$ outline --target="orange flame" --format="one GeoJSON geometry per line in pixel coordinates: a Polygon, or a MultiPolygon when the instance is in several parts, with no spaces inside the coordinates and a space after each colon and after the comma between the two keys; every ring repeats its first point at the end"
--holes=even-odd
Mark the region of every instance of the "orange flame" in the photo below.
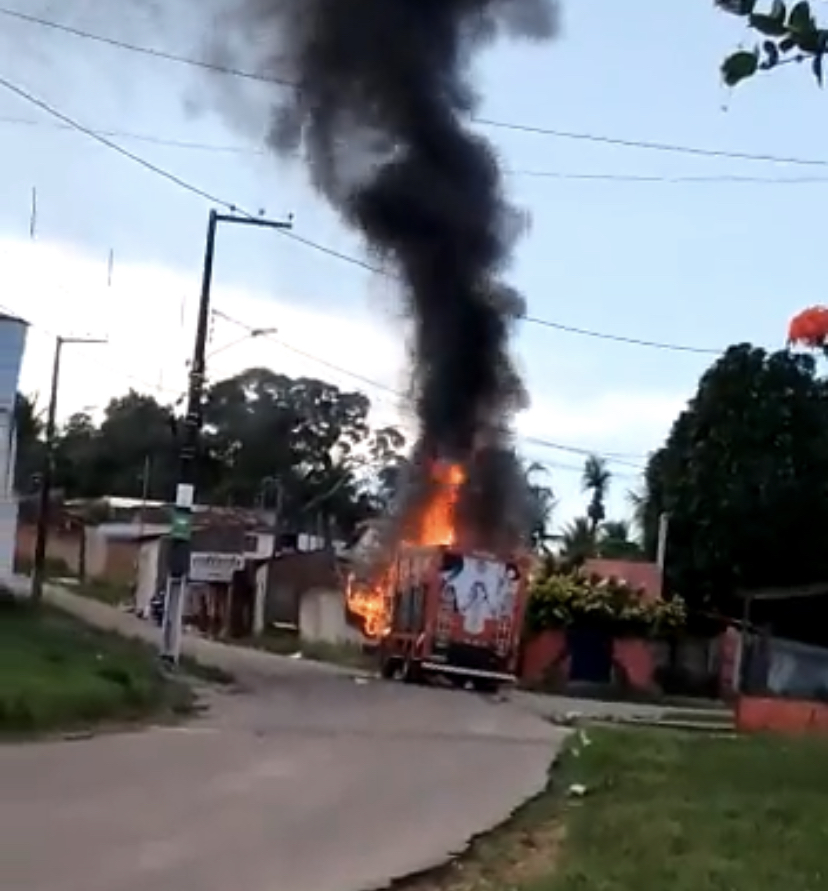
{"type": "MultiPolygon", "coordinates": [[[[433,491],[430,499],[414,525],[415,532],[406,537],[404,544],[411,546],[434,546],[455,544],[457,539],[456,522],[456,506],[460,487],[465,479],[463,468],[457,464],[438,462],[432,468],[433,491]]],[[[346,597],[348,611],[361,619],[363,633],[370,639],[378,639],[390,633],[390,599],[386,596],[394,582],[392,569],[388,567],[379,580],[371,585],[361,584],[351,577],[348,582],[346,597]]]]}
{"type": "Polygon", "coordinates": [[[361,620],[363,634],[369,639],[376,640],[386,635],[389,630],[389,619],[385,601],[385,591],[388,580],[384,577],[378,582],[370,586],[360,585],[351,576],[347,582],[346,599],[348,609],[361,620]]]}
{"type": "Polygon", "coordinates": [[[455,510],[460,487],[464,481],[465,477],[462,467],[456,464],[438,463],[433,466],[432,477],[434,488],[431,498],[417,524],[418,528],[413,538],[407,544],[424,546],[449,545],[456,543],[456,521],[455,510]]]}
{"type": "Polygon", "coordinates": [[[798,344],[815,349],[825,348],[828,343],[828,307],[822,306],[815,306],[804,310],[798,314],[790,321],[788,333],[788,341],[792,344],[798,344]]]}

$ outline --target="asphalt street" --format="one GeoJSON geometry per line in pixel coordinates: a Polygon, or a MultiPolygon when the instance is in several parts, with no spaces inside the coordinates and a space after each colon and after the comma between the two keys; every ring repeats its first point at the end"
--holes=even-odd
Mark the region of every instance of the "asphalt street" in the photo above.
{"type": "Polygon", "coordinates": [[[464,847],[471,836],[494,826],[545,785],[547,770],[566,734],[521,704],[493,700],[468,692],[422,688],[324,673],[309,667],[273,662],[285,669],[251,675],[244,692],[211,694],[212,706],[207,715],[189,724],[77,740],[0,746],[0,888],[16,891],[254,891],[365,891],[387,885],[390,879],[437,864],[464,847]]]}

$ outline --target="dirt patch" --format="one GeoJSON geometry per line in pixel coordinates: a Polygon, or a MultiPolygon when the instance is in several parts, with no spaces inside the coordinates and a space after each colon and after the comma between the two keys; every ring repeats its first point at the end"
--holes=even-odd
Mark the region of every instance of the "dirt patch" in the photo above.
{"type": "Polygon", "coordinates": [[[475,839],[466,851],[445,866],[421,875],[401,880],[394,884],[395,891],[505,891],[511,889],[535,887],[535,883],[545,881],[554,873],[566,836],[566,830],[562,819],[561,798],[551,787],[523,807],[505,824],[475,839]]]}

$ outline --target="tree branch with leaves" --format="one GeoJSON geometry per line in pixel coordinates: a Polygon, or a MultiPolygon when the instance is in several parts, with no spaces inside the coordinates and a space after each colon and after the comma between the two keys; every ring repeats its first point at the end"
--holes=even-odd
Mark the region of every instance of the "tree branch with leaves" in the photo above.
{"type": "Polygon", "coordinates": [[[789,7],[783,0],[774,0],[769,5],[755,0],[715,0],[717,6],[727,13],[743,19],[748,28],[759,37],[759,42],[751,49],[739,49],[728,56],[721,65],[722,77],[726,85],[732,87],[760,72],[771,70],[787,64],[808,62],[819,85],[823,85],[825,56],[828,51],[828,28],[820,27],[810,2],[802,0],[789,7]]]}

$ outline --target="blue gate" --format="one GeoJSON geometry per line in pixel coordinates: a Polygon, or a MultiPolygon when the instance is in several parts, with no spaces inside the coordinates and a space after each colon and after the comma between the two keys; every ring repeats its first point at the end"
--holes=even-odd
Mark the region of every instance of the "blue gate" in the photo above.
{"type": "Polygon", "coordinates": [[[612,676],[612,639],[610,635],[598,630],[588,629],[571,629],[567,634],[568,653],[570,662],[569,669],[569,681],[597,684],[609,684],[612,676]]]}

